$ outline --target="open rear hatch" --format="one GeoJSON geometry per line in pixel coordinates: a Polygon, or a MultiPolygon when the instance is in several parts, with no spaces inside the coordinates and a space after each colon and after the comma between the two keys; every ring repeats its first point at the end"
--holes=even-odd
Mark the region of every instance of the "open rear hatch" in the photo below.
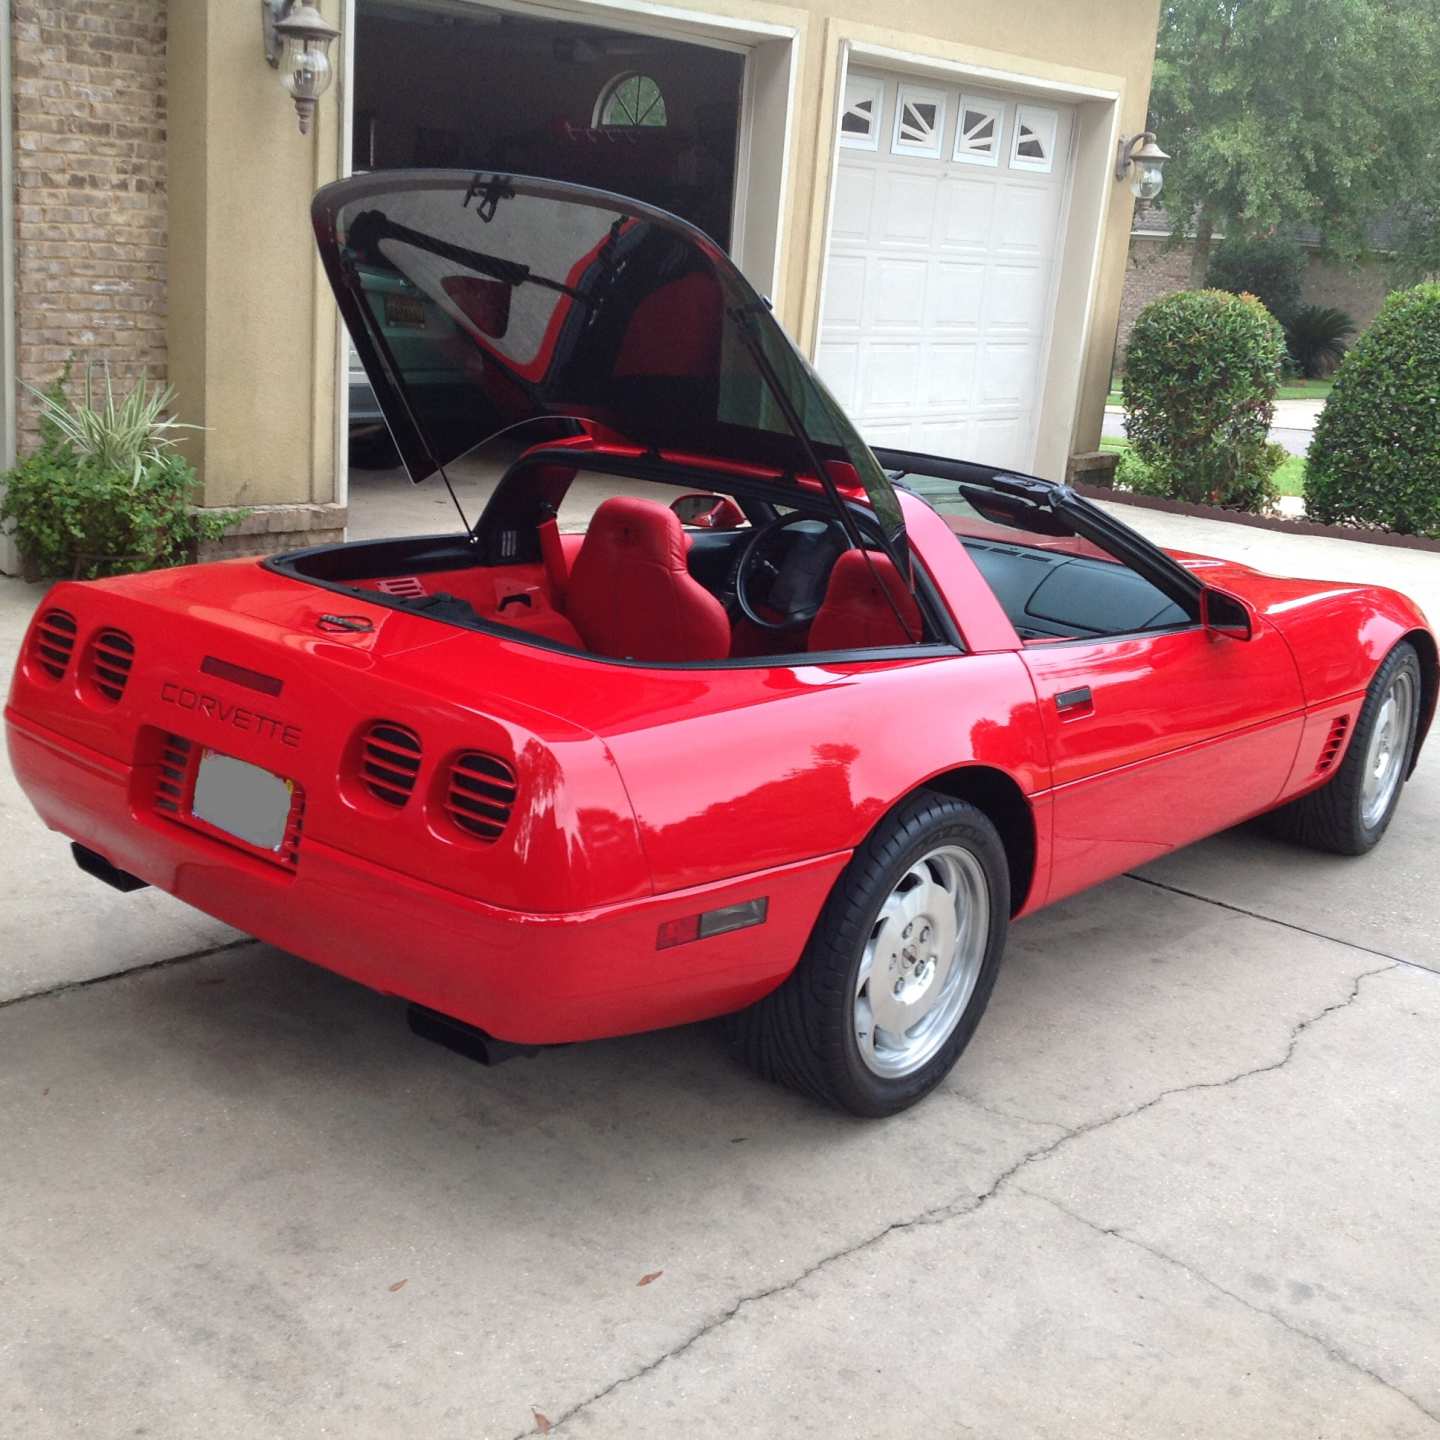
{"type": "Polygon", "coordinates": [[[324,187],[314,199],[313,217],[321,255],[351,336],[412,481],[438,475],[507,429],[522,427],[528,444],[583,431],[653,452],[678,451],[763,467],[786,489],[808,476],[826,490],[849,529],[845,499],[867,501],[892,547],[904,546],[900,507],[883,469],[754,290],[719,248],[692,225],[638,202],[573,185],[509,175],[403,170],[353,178],[324,187]]]}

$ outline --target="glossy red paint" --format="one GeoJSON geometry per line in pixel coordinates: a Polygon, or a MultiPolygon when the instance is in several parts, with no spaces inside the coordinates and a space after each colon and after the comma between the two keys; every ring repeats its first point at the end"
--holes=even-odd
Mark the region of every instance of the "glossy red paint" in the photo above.
{"type": "MultiPolygon", "coordinates": [[[[740,1007],[779,983],[795,964],[830,886],[875,822],[915,788],[979,767],[1007,777],[1033,820],[1034,876],[1015,898],[1020,914],[1231,823],[1323,779],[1317,768],[1325,742],[1395,640],[1425,629],[1415,606],[1386,590],[1282,580],[1190,557],[1197,574],[1251,603],[1259,623],[1249,642],[1190,628],[1136,637],[1024,645],[950,527],[916,497],[901,494],[911,549],[965,643],[818,663],[806,654],[750,668],[641,665],[540,647],[523,638],[456,628],[355,595],[338,596],[245,560],[55,588],[40,610],[65,609],[77,622],[73,658],[57,680],[24,648],[5,715],[14,771],[45,822],[143,879],[297,954],[519,1042],[567,1041],[690,1021],[740,1007]],[[286,776],[305,796],[299,861],[289,868],[156,808],[165,736],[174,734],[286,776]],[[485,843],[457,828],[443,808],[451,760],[478,750],[513,768],[519,798],[500,838],[485,843]],[[423,744],[413,792],[402,807],[386,804],[367,789],[358,762],[364,731],[377,719],[410,728],[423,744]],[[669,949],[655,947],[661,924],[760,895],[770,902],[765,925],[669,949]],[[118,703],[101,697],[81,674],[82,658],[101,627],[121,628],[135,643],[134,669],[118,703]],[[250,671],[279,683],[266,694],[232,677],[250,671]],[[1057,698],[1085,687],[1089,702],[1060,709],[1057,698]]],[[[551,607],[545,566],[492,574],[492,607],[515,585],[551,607]]]]}

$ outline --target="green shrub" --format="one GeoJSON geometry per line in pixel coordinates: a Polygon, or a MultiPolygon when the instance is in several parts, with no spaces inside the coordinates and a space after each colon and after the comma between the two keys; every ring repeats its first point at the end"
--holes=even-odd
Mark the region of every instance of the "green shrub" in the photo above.
{"type": "Polygon", "coordinates": [[[1284,453],[1267,442],[1285,344],[1279,325],[1258,300],[1217,290],[1179,292],[1150,303],[1137,318],[1128,347],[1123,385],[1127,435],[1148,474],[1149,492],[1184,500],[1261,512],[1272,508],[1277,497],[1271,478],[1284,453]]]}
{"type": "Polygon", "coordinates": [[[1287,324],[1300,307],[1303,276],[1307,262],[1303,251],[1293,243],[1273,238],[1223,240],[1211,254],[1206,275],[1206,286],[1236,294],[1251,294],[1258,298],[1282,325],[1287,324]]]}
{"type": "Polygon", "coordinates": [[[1351,348],[1337,370],[1332,391],[1311,443],[1305,488],[1307,514],[1320,522],[1382,527],[1402,533],[1440,537],[1440,284],[1425,284],[1391,294],[1370,329],[1351,348]]]}
{"type": "Polygon", "coordinates": [[[179,425],[162,414],[171,397],[167,387],[151,387],[143,376],[126,399],[117,403],[107,373],[104,400],[100,405],[88,370],[81,400],[72,403],[65,395],[68,367],[41,397],[41,445],[5,475],[0,520],[13,526],[15,540],[28,569],[39,576],[73,575],[84,579],[186,563],[200,540],[219,538],[244,512],[195,513],[190,505],[197,481],[193,467],[174,449],[170,434],[179,425]]]}
{"type": "Polygon", "coordinates": [[[1338,308],[1308,305],[1297,310],[1285,327],[1287,349],[1298,373],[1307,378],[1319,378],[1330,373],[1346,354],[1348,337],[1354,334],[1356,327],[1351,315],[1338,308]]]}

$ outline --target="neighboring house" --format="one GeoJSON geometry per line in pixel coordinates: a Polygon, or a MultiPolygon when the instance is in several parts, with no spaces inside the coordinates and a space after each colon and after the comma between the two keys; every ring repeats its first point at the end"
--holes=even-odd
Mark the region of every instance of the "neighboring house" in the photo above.
{"type": "MultiPolygon", "coordinates": [[[[1116,368],[1123,368],[1124,351],[1137,316],[1144,306],[1163,295],[1190,288],[1195,246],[1191,236],[1172,246],[1172,220],[1161,205],[1140,203],[1135,208],[1116,344],[1116,368]]],[[[1389,222],[1383,220],[1371,228],[1368,251],[1351,265],[1321,255],[1319,231],[1303,230],[1296,239],[1308,257],[1302,284],[1302,303],[1338,308],[1349,314],[1360,332],[1369,326],[1391,288],[1387,273],[1391,236],[1389,222]]]]}
{"type": "Polygon", "coordinates": [[[205,428],[188,442],[210,504],[260,507],[230,548],[273,549],[337,538],[347,521],[346,356],[309,232],[308,197],[319,184],[355,168],[422,165],[517,169],[626,191],[678,211],[720,239],[874,439],[1062,476],[1071,455],[1097,445],[1130,235],[1131,192],[1113,176],[1116,139],[1143,128],[1159,0],[1120,0],[1101,8],[1048,0],[1022,16],[1001,0],[918,0],[894,12],[837,0],[674,0],[660,7],[647,0],[321,0],[320,9],[343,33],[331,54],[338,75],[306,137],[261,50],[260,4],[227,0],[8,0],[13,129],[2,145],[17,186],[4,188],[15,263],[3,386],[8,443],[32,439],[34,407],[14,379],[45,385],[71,353],[107,357],[122,378],[146,370],[175,384],[181,417],[205,428]]]}

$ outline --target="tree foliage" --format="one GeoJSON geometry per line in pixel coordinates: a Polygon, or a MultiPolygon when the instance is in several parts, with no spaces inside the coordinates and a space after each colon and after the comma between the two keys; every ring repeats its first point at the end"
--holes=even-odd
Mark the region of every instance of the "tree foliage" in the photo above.
{"type": "Polygon", "coordinates": [[[1210,255],[1206,279],[1207,288],[1226,290],[1235,294],[1253,294],[1284,327],[1300,308],[1306,258],[1298,245],[1270,237],[1249,239],[1236,237],[1224,240],[1210,255]]]}
{"type": "Polygon", "coordinates": [[[1432,173],[1440,131],[1440,87],[1434,82],[1440,60],[1440,7],[1432,0],[1163,0],[1151,100],[1151,125],[1173,158],[1166,170],[1165,205],[1178,225],[1195,221],[1205,244],[1216,226],[1233,236],[1265,234],[1318,226],[1328,247],[1341,253],[1359,252],[1369,224],[1407,196],[1432,173]]]}

